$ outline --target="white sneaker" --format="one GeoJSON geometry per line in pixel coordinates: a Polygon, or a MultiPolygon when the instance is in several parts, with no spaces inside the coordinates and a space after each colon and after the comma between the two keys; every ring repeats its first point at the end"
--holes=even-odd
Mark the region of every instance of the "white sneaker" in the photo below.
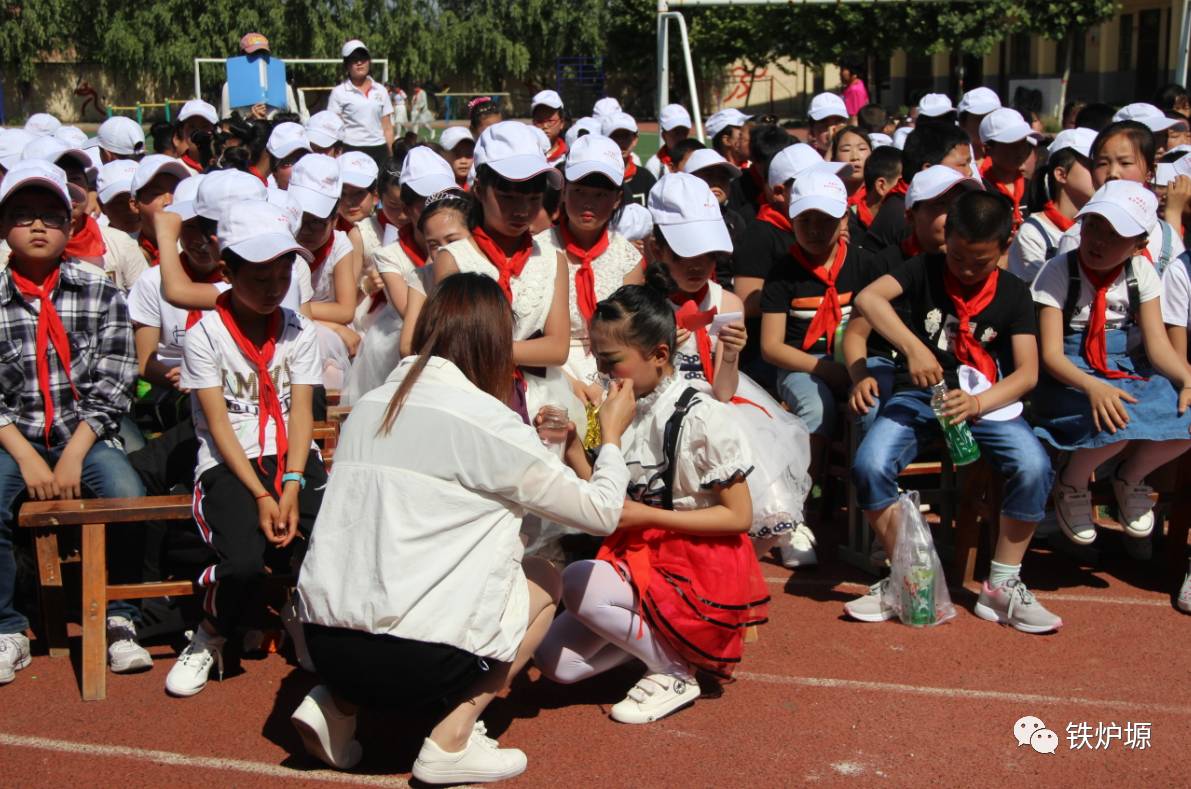
{"type": "Polygon", "coordinates": [[[30,663],[31,659],[28,639],[24,634],[15,633],[13,634],[0,634],[0,684],[6,684],[14,680],[16,671],[26,668],[30,663]]]}
{"type": "Polygon", "coordinates": [[[1185,578],[1180,590],[1177,602],[1177,607],[1181,610],[1187,613],[1191,613],[1191,571],[1189,571],[1185,578]]]}
{"type": "Polygon", "coordinates": [[[847,615],[859,621],[866,622],[883,622],[894,618],[897,614],[888,603],[890,580],[887,576],[871,586],[866,594],[849,602],[844,605],[847,615]]]}
{"type": "Polygon", "coordinates": [[[699,697],[701,692],[698,684],[694,679],[659,673],[653,673],[645,676],[630,689],[626,697],[611,708],[611,718],[621,723],[640,724],[656,721],[691,704],[699,697]]]}
{"type": "Polygon", "coordinates": [[[1154,489],[1144,484],[1133,485],[1113,475],[1112,486],[1118,509],[1118,513],[1127,535],[1138,538],[1148,537],[1152,532],[1155,520],[1153,512],[1154,500],[1151,498],[1154,489]]]}
{"type": "Polygon", "coordinates": [[[816,539],[814,534],[805,523],[800,523],[779,542],[780,559],[783,566],[787,568],[809,567],[817,565],[817,556],[815,550],[816,539]]]}
{"type": "Polygon", "coordinates": [[[307,752],[332,767],[347,770],[358,764],[362,757],[362,747],[354,737],[356,726],[356,715],[343,715],[336,707],[329,690],[324,685],[317,685],[309,692],[291,717],[291,721],[301,738],[307,752]]]}
{"type": "Polygon", "coordinates": [[[293,645],[295,656],[301,668],[309,673],[315,673],[315,668],[307,647],[303,624],[297,615],[296,598],[292,596],[283,608],[281,614],[282,623],[293,645]]]}
{"type": "Polygon", "coordinates": [[[476,725],[465,749],[454,753],[446,752],[430,739],[426,738],[413,766],[412,776],[420,781],[431,784],[452,784],[494,782],[514,777],[523,773],[527,766],[527,757],[521,750],[513,748],[500,748],[496,740],[488,737],[481,721],[476,725]]]}
{"type": "Polygon", "coordinates": [[[168,693],[180,697],[188,697],[199,693],[206,685],[212,668],[217,668],[221,680],[223,672],[222,649],[225,643],[225,637],[209,635],[202,627],[197,627],[189,644],[183,651],[167,676],[165,686],[168,693]]]}
{"type": "Polygon", "coordinates": [[[136,640],[136,629],[131,620],[123,616],[109,616],[106,621],[106,631],[108,646],[108,661],[110,669],[115,673],[127,673],[145,670],[152,667],[152,657],[136,640]]]}
{"type": "Polygon", "coordinates": [[[1093,518],[1090,492],[1087,488],[1079,489],[1062,483],[1057,477],[1053,487],[1053,497],[1056,519],[1062,532],[1073,542],[1079,545],[1090,545],[1096,539],[1096,530],[1093,518]]]}

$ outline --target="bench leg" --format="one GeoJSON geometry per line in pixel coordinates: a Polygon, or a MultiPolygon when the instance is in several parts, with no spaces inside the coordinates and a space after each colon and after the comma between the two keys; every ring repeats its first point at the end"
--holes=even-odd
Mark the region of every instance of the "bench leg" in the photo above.
{"type": "Polygon", "coordinates": [[[65,615],[65,599],[57,534],[52,528],[36,529],[34,537],[38,561],[39,591],[44,634],[47,640],[49,656],[57,658],[67,656],[69,652],[65,615]]]}
{"type": "Polygon", "coordinates": [[[83,635],[82,644],[82,679],[84,700],[102,700],[106,698],[106,615],[107,591],[105,524],[84,524],[82,528],[82,614],[83,635]]]}

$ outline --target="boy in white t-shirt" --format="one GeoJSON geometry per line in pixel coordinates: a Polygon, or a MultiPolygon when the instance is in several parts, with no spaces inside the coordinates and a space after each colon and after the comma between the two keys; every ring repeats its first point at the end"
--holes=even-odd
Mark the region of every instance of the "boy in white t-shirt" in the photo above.
{"type": "Polygon", "coordinates": [[[289,548],[299,533],[308,537],[319,507],[327,478],[317,451],[312,454],[313,390],[321,381],[322,367],[314,324],[281,305],[292,275],[294,256],[308,258],[311,254],[294,239],[286,212],[263,201],[245,201],[226,214],[217,227],[224,272],[232,287],[218,297],[215,307],[186,333],[180,385],[191,391],[199,446],[194,512],[201,534],[217,552],[219,561],[201,572],[198,583],[206,589],[203,621],[167,677],[166,690],[176,696],[191,696],[204,689],[211,668],[222,663],[222,646],[232,633],[268,565],[289,566],[289,548]]]}
{"type": "Polygon", "coordinates": [[[104,257],[105,271],[120,289],[127,292],[149,265],[138,243],[140,231],[140,219],[136,203],[132,198],[132,185],[139,163],[129,159],[118,159],[107,163],[99,171],[97,181],[97,195],[103,215],[99,221],[102,238],[106,248],[104,257]]]}

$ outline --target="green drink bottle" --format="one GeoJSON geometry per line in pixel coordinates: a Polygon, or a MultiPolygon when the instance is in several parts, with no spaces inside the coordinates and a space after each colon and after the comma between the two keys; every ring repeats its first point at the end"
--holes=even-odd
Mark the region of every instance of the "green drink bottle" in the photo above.
{"type": "Polygon", "coordinates": [[[836,362],[842,364],[846,363],[845,360],[843,337],[849,320],[849,316],[844,316],[838,325],[834,334],[833,343],[833,357],[836,362]]]}
{"type": "Polygon", "coordinates": [[[950,424],[943,412],[947,388],[945,382],[941,381],[931,387],[932,391],[932,408],[941,425],[950,456],[954,465],[961,466],[968,465],[980,459],[980,450],[966,421],[950,424]]]}
{"type": "Polygon", "coordinates": [[[915,550],[914,561],[903,581],[902,597],[903,621],[911,626],[920,627],[932,625],[936,622],[935,593],[935,577],[933,557],[929,551],[915,550]]]}

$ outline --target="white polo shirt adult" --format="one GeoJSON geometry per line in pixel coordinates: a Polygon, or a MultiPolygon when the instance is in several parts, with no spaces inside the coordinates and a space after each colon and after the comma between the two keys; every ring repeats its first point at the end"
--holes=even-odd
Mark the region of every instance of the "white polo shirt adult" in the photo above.
{"type": "Polygon", "coordinates": [[[393,114],[393,107],[387,89],[379,83],[369,78],[364,85],[367,91],[357,87],[348,79],[332,89],[326,109],[339,115],[344,122],[343,141],[346,145],[357,147],[370,147],[387,144],[381,120],[393,114]]]}

